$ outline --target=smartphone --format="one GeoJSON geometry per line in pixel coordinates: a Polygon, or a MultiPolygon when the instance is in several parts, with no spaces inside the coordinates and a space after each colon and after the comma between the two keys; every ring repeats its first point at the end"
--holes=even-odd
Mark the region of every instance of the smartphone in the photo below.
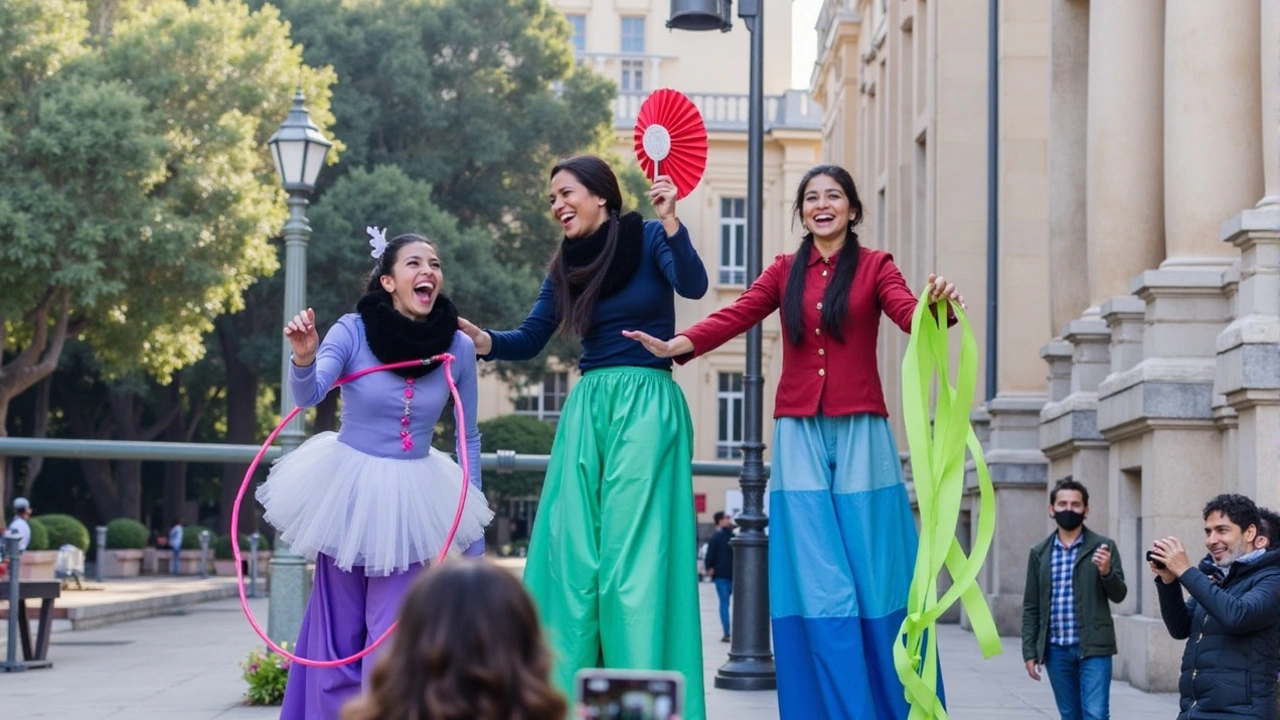
{"type": "Polygon", "coordinates": [[[1158,560],[1155,556],[1152,551],[1148,550],[1146,554],[1147,561],[1153,563],[1155,567],[1162,570],[1166,569],[1165,564],[1158,560]]]}
{"type": "Polygon", "coordinates": [[[584,669],[577,673],[575,683],[577,702],[579,706],[579,717],[595,720],[668,720],[681,714],[685,680],[679,673],[667,671],[602,669],[584,669]]]}

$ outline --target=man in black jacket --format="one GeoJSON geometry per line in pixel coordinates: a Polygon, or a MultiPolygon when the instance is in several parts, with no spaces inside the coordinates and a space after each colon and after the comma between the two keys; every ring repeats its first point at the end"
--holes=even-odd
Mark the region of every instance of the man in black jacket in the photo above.
{"type": "Polygon", "coordinates": [[[1159,597],[1162,616],[1172,638],[1189,639],[1183,656],[1180,681],[1181,711],[1177,720],[1222,720],[1226,719],[1277,720],[1277,677],[1280,667],[1280,553],[1253,548],[1260,521],[1258,509],[1250,498],[1226,493],[1211,500],[1204,508],[1206,544],[1209,554],[1198,568],[1192,567],[1182,544],[1174,536],[1156,540],[1149,555],[1159,597]],[[1182,589],[1191,596],[1184,603],[1182,589]]]}
{"type": "Polygon", "coordinates": [[[721,642],[730,642],[729,602],[732,590],[733,566],[733,550],[730,544],[733,534],[733,525],[732,518],[721,510],[712,516],[718,528],[709,541],[704,563],[706,574],[712,578],[717,590],[719,601],[719,611],[724,634],[721,642]]]}

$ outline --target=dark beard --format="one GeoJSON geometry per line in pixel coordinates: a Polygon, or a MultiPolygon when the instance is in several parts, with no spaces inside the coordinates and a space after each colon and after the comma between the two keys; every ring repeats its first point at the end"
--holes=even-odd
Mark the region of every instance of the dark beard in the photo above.
{"type": "MultiPolygon", "coordinates": [[[[438,296],[430,313],[422,321],[414,321],[394,308],[389,294],[380,289],[365,294],[357,303],[357,310],[364,323],[367,343],[375,356],[383,363],[387,364],[411,360],[423,360],[448,352],[458,328],[456,306],[443,294],[438,296]]],[[[433,371],[441,363],[430,363],[422,365],[395,369],[395,373],[403,377],[419,378],[433,371]]]]}

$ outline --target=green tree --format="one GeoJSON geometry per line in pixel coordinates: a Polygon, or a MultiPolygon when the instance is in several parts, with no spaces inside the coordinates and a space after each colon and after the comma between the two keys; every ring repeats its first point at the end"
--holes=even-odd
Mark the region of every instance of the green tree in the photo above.
{"type": "Polygon", "coordinates": [[[383,0],[379,2],[343,2],[339,0],[278,0],[311,64],[332,65],[343,80],[334,93],[335,130],[349,145],[343,164],[350,168],[398,164],[410,177],[430,184],[436,205],[458,218],[463,227],[485,227],[498,241],[495,251],[503,266],[542,269],[560,237],[545,208],[546,172],[558,157],[604,146],[612,127],[610,104],[615,89],[610,82],[573,62],[568,22],[545,0],[383,0]]]}
{"type": "MultiPolygon", "coordinates": [[[[477,424],[482,435],[482,452],[495,452],[499,450],[513,450],[521,454],[550,454],[556,430],[549,424],[531,416],[503,415],[477,424]]],[[[545,478],[544,472],[518,471],[507,474],[491,472],[485,474],[484,483],[486,493],[496,504],[503,499],[539,495],[545,478]]]]}
{"type": "MultiPolygon", "coordinates": [[[[106,3],[95,3],[95,21],[110,34],[87,36],[86,3],[15,0],[0,4],[0,51],[6,72],[0,109],[0,275],[0,346],[9,352],[0,366],[0,434],[11,398],[54,372],[68,335],[84,337],[110,379],[141,372],[167,384],[175,371],[202,358],[214,317],[240,309],[245,288],[278,265],[270,242],[284,219],[283,197],[264,146],[299,84],[308,94],[311,114],[322,127],[331,123],[328,89],[335,79],[332,70],[307,68],[274,7],[252,12],[239,0],[121,2],[112,16],[106,3]]],[[[124,500],[115,515],[137,517],[133,491],[117,489],[124,500]]],[[[120,488],[132,488],[137,477],[115,478],[120,488]]]]}

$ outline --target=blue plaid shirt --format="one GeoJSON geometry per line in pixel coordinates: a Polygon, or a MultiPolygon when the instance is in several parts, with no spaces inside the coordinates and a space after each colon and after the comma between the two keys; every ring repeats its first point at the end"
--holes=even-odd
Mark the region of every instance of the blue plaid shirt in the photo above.
{"type": "Polygon", "coordinates": [[[1051,576],[1052,582],[1049,637],[1049,643],[1058,646],[1073,646],[1079,644],[1079,625],[1076,618],[1073,594],[1073,579],[1074,567],[1082,546],[1084,537],[1082,533],[1070,547],[1063,546],[1059,537],[1055,532],[1051,558],[1051,576]]]}

